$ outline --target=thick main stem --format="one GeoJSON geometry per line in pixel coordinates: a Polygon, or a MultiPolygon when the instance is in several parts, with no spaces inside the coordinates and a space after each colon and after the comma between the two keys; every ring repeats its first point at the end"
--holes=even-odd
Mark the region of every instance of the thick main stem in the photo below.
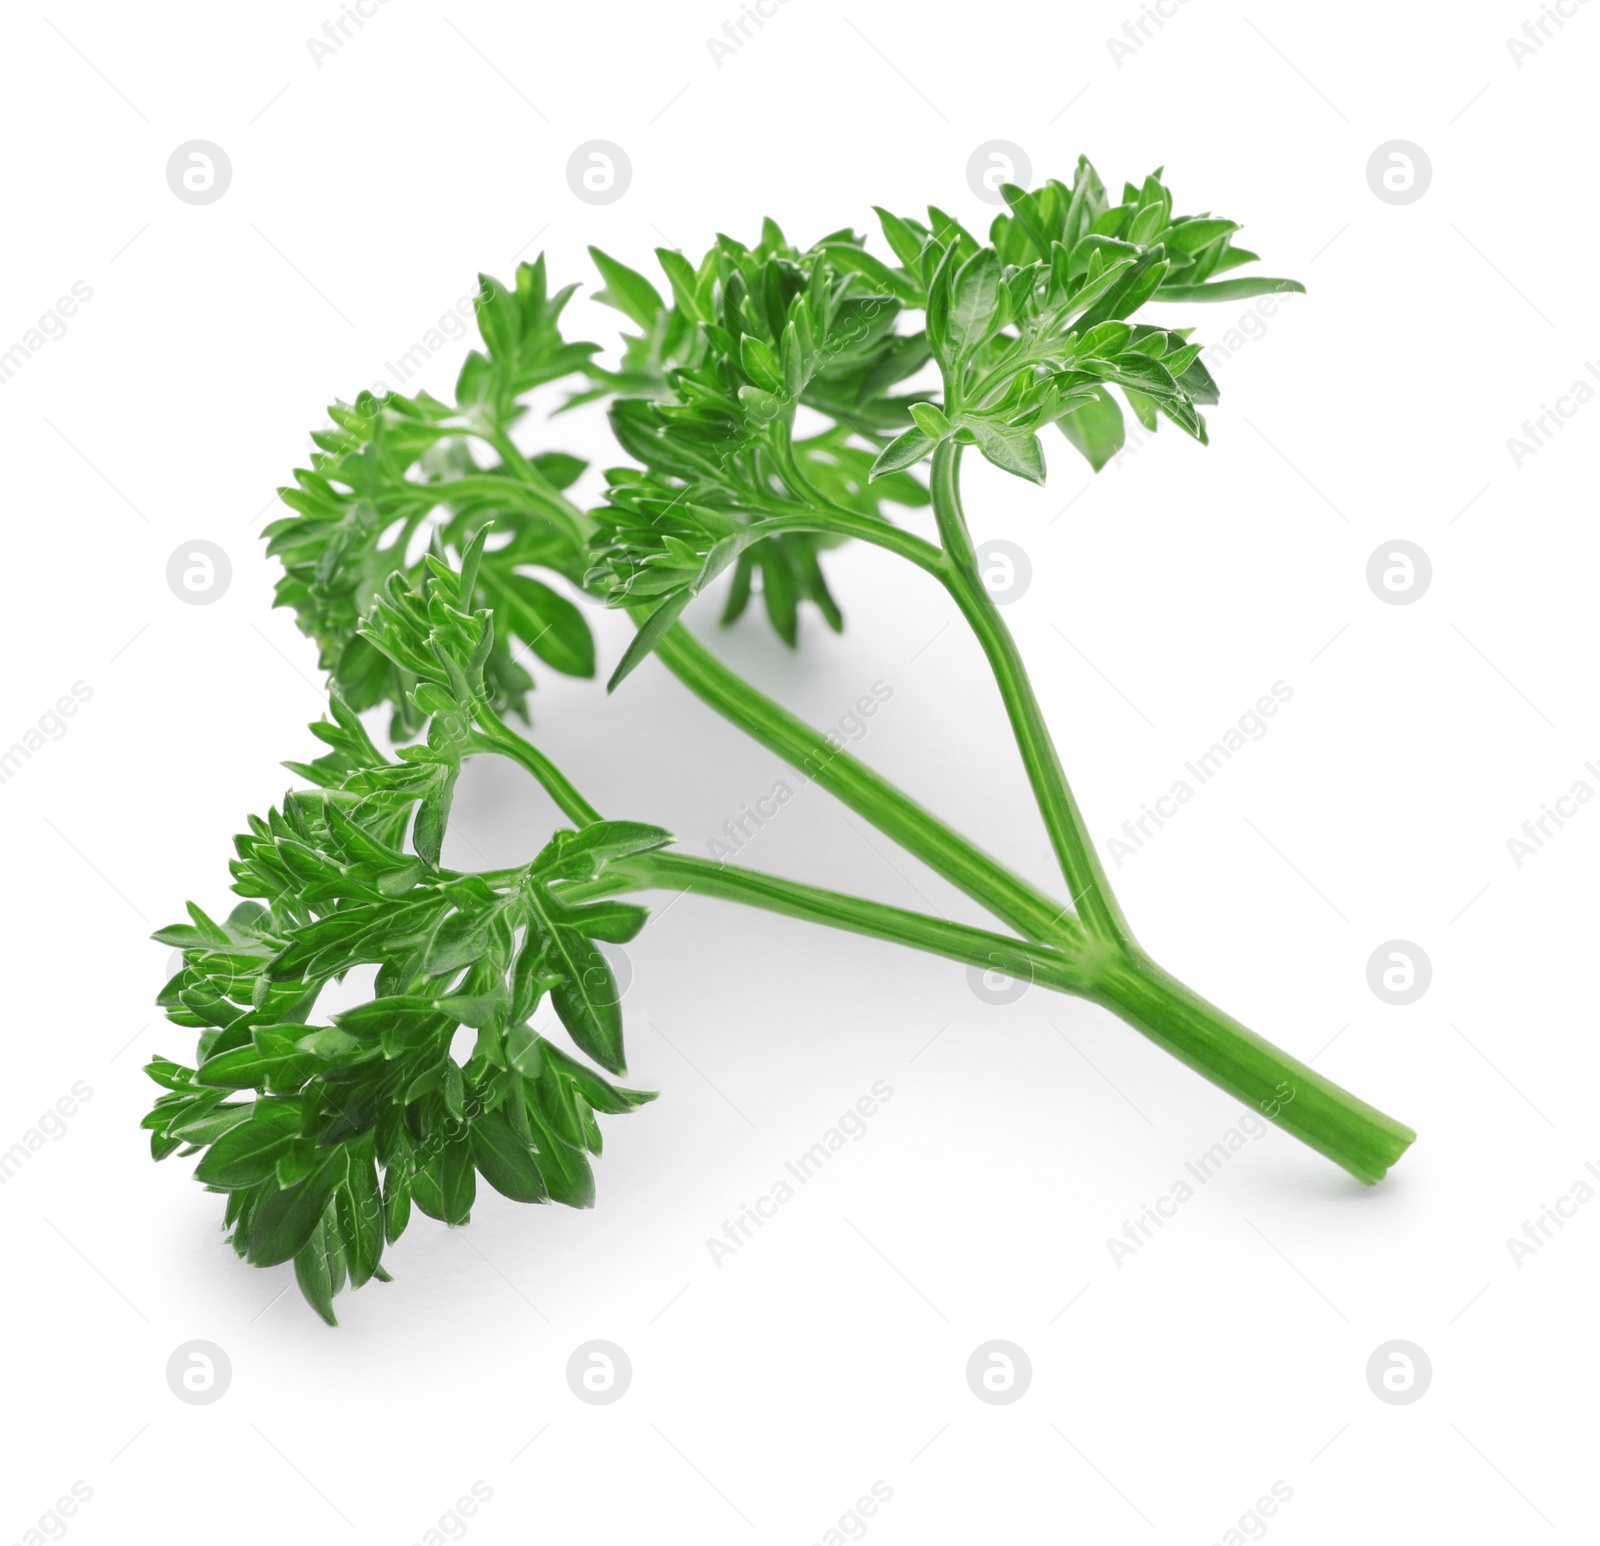
{"type": "Polygon", "coordinates": [[[1380,1181],[1416,1137],[1412,1129],[1372,1107],[1261,1038],[1168,973],[1135,948],[1111,946],[1088,970],[1088,985],[1078,991],[1107,1008],[1203,1076],[1369,1185],[1380,1181]]]}
{"type": "Polygon", "coordinates": [[[933,453],[931,487],[933,504],[946,556],[946,586],[973,630],[994,672],[1033,793],[1080,918],[1098,937],[1132,945],[1132,937],[1087,832],[1015,642],[979,574],[959,495],[959,446],[953,439],[942,442],[933,453]]]}

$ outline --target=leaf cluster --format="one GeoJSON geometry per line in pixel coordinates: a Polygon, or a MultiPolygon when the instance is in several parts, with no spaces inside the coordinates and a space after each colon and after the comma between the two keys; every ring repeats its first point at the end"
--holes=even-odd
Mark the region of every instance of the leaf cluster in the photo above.
{"type": "MultiPolygon", "coordinates": [[[[876,264],[852,232],[835,232],[801,252],[769,218],[753,248],[723,234],[695,265],[677,251],[657,249],[671,302],[644,276],[591,248],[606,285],[601,295],[644,331],[628,340],[635,368],[609,413],[617,443],[645,470],[612,470],[598,537],[600,572],[590,574],[615,604],[634,605],[616,527],[635,527],[642,500],[669,506],[686,502],[746,522],[821,506],[882,520],[884,499],[912,507],[927,504],[926,490],[909,478],[874,489],[867,487],[874,454],[909,421],[910,408],[926,394],[895,391],[930,358],[923,334],[901,332],[903,300],[878,281],[876,264]],[[803,407],[825,422],[816,433],[795,435],[797,411],[803,407]]],[[[811,602],[836,631],[843,618],[822,574],[817,552],[838,540],[818,532],[787,532],[742,545],[730,558],[735,568],[723,622],[741,617],[757,587],[771,623],[786,643],[797,643],[799,606],[811,602]]]]}
{"type": "Polygon", "coordinates": [[[1147,302],[1225,299],[1302,287],[1289,280],[1218,278],[1256,259],[1234,243],[1237,223],[1207,214],[1174,216],[1172,195],[1156,172],[1113,204],[1092,165],[1081,158],[1070,187],[1053,179],[1030,192],[1006,185],[1007,206],[982,242],[945,211],[930,205],[926,221],[876,210],[895,264],[879,259],[853,230],[836,231],[799,253],[770,220],[753,250],[723,236],[695,268],[679,252],[657,251],[674,299],[670,308],[646,278],[597,252],[608,298],[641,327],[639,361],[649,357],[648,390],[618,398],[610,412],[618,441],[643,468],[610,471],[587,583],[642,624],[612,684],[650,650],[691,599],[730,564],[734,570],[726,616],[740,614],[756,574],[774,624],[793,641],[796,595],[813,600],[835,628],[840,618],[815,556],[851,515],[886,520],[883,499],[915,508],[928,498],[912,471],[945,440],[976,446],[996,466],[1037,483],[1046,477],[1040,431],[1053,424],[1098,472],[1125,442],[1124,404],[1149,431],[1164,417],[1204,444],[1202,407],[1217,402],[1217,388],[1188,332],[1133,319],[1147,302]],[[820,436],[794,440],[795,411],[803,405],[833,420],[820,436]],[[902,387],[930,361],[937,367],[944,394],[902,387]]]}
{"type": "Polygon", "coordinates": [[[1113,200],[1088,159],[1080,159],[1070,184],[1051,179],[1030,191],[1006,184],[1006,205],[982,240],[936,205],[923,218],[876,211],[891,263],[848,227],[798,249],[769,218],[753,246],[721,234],[699,260],[658,248],[662,285],[593,247],[604,300],[630,323],[615,369],[599,364],[596,345],[565,340],[559,322],[573,287],[550,293],[543,260],[519,266],[511,288],[483,278],[476,304],[482,346],[464,362],[452,403],[394,393],[334,405],[311,462],[281,494],[293,513],[268,528],[271,549],[285,564],[277,601],[294,608],[339,693],[356,709],[391,703],[396,737],[415,735],[423,722],[409,701],[414,676],[361,635],[359,620],[393,574],[415,586],[427,533],[458,552],[492,520],[497,537],[480,564],[473,602],[493,608],[501,626],[483,674],[489,704],[526,716],[529,652],[564,674],[593,675],[594,644],[581,610],[537,573],[541,569],[635,611],[655,638],[718,573],[732,569],[723,622],[741,617],[757,594],[774,629],[793,646],[807,603],[837,630],[843,617],[823,575],[822,554],[842,539],[829,516],[889,520],[888,505],[918,508],[929,500],[915,467],[946,439],[975,447],[1002,469],[1038,483],[1046,475],[1041,433],[1051,425],[1098,471],[1125,445],[1127,412],[1152,432],[1164,418],[1203,443],[1217,389],[1189,332],[1136,318],[1147,303],[1221,301],[1302,289],[1295,281],[1237,274],[1257,256],[1237,244],[1238,223],[1206,213],[1179,216],[1159,170],[1113,200]],[[561,451],[525,456],[511,439],[533,389],[565,381],[566,408],[606,398],[616,442],[635,465],[609,469],[601,507],[584,513],[566,496],[585,464],[561,451]],[[943,393],[919,384],[931,363],[943,393]]]}
{"type": "Polygon", "coordinates": [[[336,691],[356,710],[391,703],[396,739],[416,734],[422,721],[407,703],[413,677],[359,634],[360,620],[393,575],[415,585],[429,536],[462,550],[475,532],[494,522],[498,541],[479,568],[477,598],[494,607],[501,620],[499,641],[484,668],[491,702],[521,714],[534,681],[517,657],[518,644],[558,672],[586,678],[594,672],[594,645],[588,625],[574,602],[529,570],[544,570],[574,583],[582,578],[589,523],[565,495],[586,464],[562,451],[527,457],[518,452],[510,436],[533,389],[584,370],[598,345],[563,340],[560,316],[576,286],[548,293],[543,257],[518,268],[511,288],[482,275],[474,304],[483,348],[469,352],[457,379],[454,405],[427,394],[367,393],[329,408],[330,427],[314,433],[312,461],[278,494],[291,513],[267,526],[268,550],[284,564],[275,604],[292,608],[336,691]]]}
{"type": "Polygon", "coordinates": [[[193,1067],[158,1057],[147,1070],[163,1091],[146,1119],[154,1156],[201,1153],[196,1178],[227,1197],[225,1224],[238,1254],[261,1267],[292,1260],[304,1295],[331,1323],[333,1295],[384,1275],[380,1259],[417,1210],[453,1225],[467,1222],[480,1180],[513,1200],[590,1206],[595,1192],[589,1158],[602,1152],[597,1114],[620,1114],[653,1097],[617,1086],[530,1025],[545,998],[578,1052],[612,1074],[624,1072],[623,1026],[616,980],[600,944],[627,942],[646,921],[646,909],[616,900],[578,901],[563,893],[596,879],[611,860],[665,846],[671,835],[645,824],[599,821],[558,831],[527,865],[482,876],[441,867],[438,851],[462,754],[481,747],[477,716],[494,645],[490,612],[463,610],[484,552],[481,535],[458,574],[430,554],[420,591],[393,574],[362,635],[415,682],[408,701],[426,723],[425,739],[386,759],[341,698],[311,731],[327,749],[313,762],[290,765],[314,787],[293,792],[236,838],[232,889],[245,899],[220,924],[191,903],[189,922],[159,931],[157,939],[182,951],[182,964],[159,996],[170,1021],[199,1033],[193,1067]],[[374,969],[370,998],[319,1017],[324,990],[358,968],[374,969]],[[464,1026],[472,1032],[472,1052],[460,1061],[453,1050],[464,1026]]]}
{"type": "Polygon", "coordinates": [[[1303,287],[1292,281],[1262,278],[1219,280],[1214,277],[1256,260],[1254,254],[1233,244],[1237,223],[1207,214],[1174,217],[1171,193],[1157,173],[1124,188],[1122,202],[1112,205],[1094,168],[1081,158],[1070,187],[1053,178],[1030,192],[1009,184],[1002,188],[1009,209],[995,218],[985,244],[937,208],[926,224],[878,210],[884,236],[901,262],[894,275],[920,308],[944,384],[944,403],[912,410],[916,422],[877,459],[875,475],[910,468],[950,436],[977,447],[987,459],[1013,474],[1042,483],[1045,459],[1036,432],[1054,423],[1097,472],[1124,443],[1125,426],[1113,386],[1148,431],[1164,417],[1204,444],[1207,432],[1198,407],[1217,402],[1217,389],[1187,332],[1129,321],[1148,302],[1222,300],[1303,287]]]}

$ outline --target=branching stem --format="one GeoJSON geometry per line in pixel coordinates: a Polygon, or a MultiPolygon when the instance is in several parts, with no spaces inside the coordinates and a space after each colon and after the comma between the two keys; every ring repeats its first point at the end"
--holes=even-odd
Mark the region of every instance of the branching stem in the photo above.
{"type": "Polygon", "coordinates": [[[934,450],[931,486],[936,516],[945,552],[947,587],[980,643],[994,673],[1038,807],[1072,896],[1074,908],[1089,930],[1102,939],[1131,944],[1132,939],[1071,791],[1047,725],[1017,647],[979,573],[959,494],[960,445],[950,438],[934,450]]]}

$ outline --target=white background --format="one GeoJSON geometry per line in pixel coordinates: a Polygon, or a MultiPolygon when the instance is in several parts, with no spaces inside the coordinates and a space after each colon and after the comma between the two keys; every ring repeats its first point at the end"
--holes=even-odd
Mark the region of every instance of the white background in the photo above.
{"type": "MultiPolygon", "coordinates": [[[[707,47],[733,3],[559,7],[391,0],[318,69],[305,42],[333,12],[318,5],[58,5],[5,20],[3,347],[80,279],[94,298],[0,390],[8,559],[2,742],[9,745],[80,680],[93,697],[0,792],[10,978],[0,1149],[82,1079],[94,1094],[0,1191],[6,1249],[2,1540],[23,1541],[75,1480],[93,1495],[65,1524],[75,1539],[416,1542],[465,1527],[471,1538],[820,1542],[876,1480],[893,1494],[865,1528],[883,1543],[971,1539],[1220,1542],[1239,1521],[1278,1540],[1591,1538],[1598,1204],[1518,1266],[1505,1242],[1600,1159],[1591,971],[1600,811],[1590,805],[1518,869],[1505,841],[1600,758],[1592,660],[1595,405],[1518,468],[1506,442],[1600,355],[1590,194],[1600,7],[1585,6],[1518,69],[1507,46],[1528,8],[1186,4],[1119,66],[1107,46],[1134,4],[972,8],[792,0],[719,69],[707,47]],[[142,1060],[193,1049],[152,1007],[170,952],[145,940],[190,898],[225,910],[229,834],[281,794],[321,700],[312,646],[270,602],[275,572],[256,537],[325,404],[369,385],[474,283],[536,253],[591,291],[587,242],[653,273],[652,248],[755,235],[768,212],[797,240],[933,201],[982,226],[965,164],[991,138],[1023,146],[1038,179],[1089,153],[1113,188],[1164,164],[1180,208],[1239,218],[1266,271],[1308,283],[1218,374],[1208,451],[1168,430],[1097,478],[1054,436],[1042,491],[972,465],[966,491],[975,528],[1026,548],[1035,579],[1008,611],[1101,844],[1280,678],[1294,693],[1269,730],[1113,878],[1151,953],[1271,1038],[1420,1131],[1391,1179],[1368,1191],[1276,1130],[1247,1149],[1120,1268],[1105,1243],[1240,1117],[1236,1106],[1102,1011],[1036,990],[1004,1009],[978,1001],[959,966],[693,898],[672,905],[631,948],[630,1077],[662,1099],[607,1129],[595,1211],[527,1210],[489,1194],[460,1232],[419,1217],[389,1259],[397,1281],[341,1297],[337,1332],[301,1304],[287,1268],[251,1270],[221,1242],[219,1200],[147,1154],[142,1060]],[[894,1091],[860,1138],[720,1268],[705,1243],[879,1079],[894,1091]],[[225,548],[234,578],[216,605],[184,606],[165,584],[168,555],[195,537],[225,548]],[[174,1348],[201,1337],[227,1350],[233,1384],[213,1406],[176,1401],[163,1372],[174,1348]],[[200,137],[227,149],[234,179],[221,201],[192,208],[164,180],[172,149],[200,137]],[[1434,581],[1414,605],[1384,605],[1365,583],[1368,555],[1398,537],[1429,553],[1434,581]],[[610,1407],[573,1399],[565,1360],[591,1337],[626,1348],[634,1384],[610,1407]],[[1425,197],[1395,208],[1369,190],[1367,158],[1392,138],[1423,146],[1434,171],[1425,197]],[[595,137],[627,149],[632,187],[601,209],[568,191],[567,156],[595,137]],[[1033,1384],[1012,1406],[975,1400],[965,1360],[992,1337],[1027,1349],[1033,1384]],[[1368,956],[1396,937],[1426,950],[1433,985],[1404,1009],[1368,990],[1368,956]],[[1426,1349],[1433,1383],[1411,1406],[1376,1400],[1364,1368],[1394,1338],[1426,1349]],[[1293,1498],[1259,1524],[1246,1516],[1276,1480],[1293,1498]],[[494,1495],[470,1520],[448,1515],[475,1480],[494,1495]]],[[[1056,880],[990,680],[944,596],[879,552],[848,550],[828,565],[849,626],[837,639],[810,614],[795,657],[753,616],[714,646],[813,722],[832,723],[878,678],[895,690],[859,753],[1043,886],[1056,880]]],[[[539,672],[539,740],[607,813],[666,823],[692,852],[786,773],[649,664],[616,697],[539,672]]],[[[739,861],[977,923],[977,911],[815,790],[803,791],[739,861]]],[[[521,776],[489,768],[467,778],[451,845],[505,863],[531,852],[553,816],[521,776]]],[[[604,459],[597,415],[530,433],[604,459]]],[[[1237,304],[1162,314],[1215,340],[1250,308],[1237,304]]],[[[610,339],[615,315],[579,299],[571,332],[610,339]]],[[[420,382],[448,392],[463,348],[452,344],[420,382]]],[[[627,625],[595,614],[608,671],[627,625]]]]}

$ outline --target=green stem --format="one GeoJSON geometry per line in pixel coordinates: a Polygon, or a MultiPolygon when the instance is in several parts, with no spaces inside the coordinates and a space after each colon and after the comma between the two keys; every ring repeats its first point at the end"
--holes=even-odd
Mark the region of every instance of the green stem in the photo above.
{"type": "Polygon", "coordinates": [[[476,707],[475,718],[479,729],[473,739],[478,750],[503,754],[530,772],[551,797],[565,816],[580,827],[599,822],[602,818],[551,760],[528,741],[511,729],[485,704],[476,707]]]}
{"type": "Polygon", "coordinates": [[[1069,911],[969,843],[941,820],[728,669],[679,623],[664,635],[655,652],[672,673],[708,705],[807,776],[1019,933],[1035,939],[1057,942],[1076,940],[1081,930],[1069,911]]]}
{"type": "Polygon", "coordinates": [[[834,502],[815,487],[798,462],[786,430],[769,447],[783,482],[793,497],[808,508],[800,514],[777,516],[773,522],[763,521],[763,526],[772,525],[774,529],[830,532],[856,538],[895,553],[942,580],[946,564],[939,547],[882,519],[870,517],[834,502]]]}
{"type": "Polygon", "coordinates": [[[809,507],[805,510],[762,516],[757,524],[763,535],[787,532],[829,533],[853,538],[882,548],[907,560],[943,581],[945,573],[943,556],[937,546],[891,523],[834,507],[809,507]]]}
{"type": "Polygon", "coordinates": [[[1413,1129],[1382,1113],[1262,1039],[1159,967],[1136,949],[1111,948],[1090,967],[1086,997],[1110,1009],[1186,1065],[1369,1185],[1380,1181],[1416,1137],[1413,1129]]]}
{"type": "MultiPolygon", "coordinates": [[[[688,855],[655,852],[609,861],[595,880],[562,886],[563,899],[576,902],[647,887],[690,891],[736,901],[895,942],[1068,991],[1078,991],[1082,980],[1073,970],[1071,956],[1061,950],[848,895],[688,855]]],[[[482,706],[476,716],[481,731],[475,738],[476,749],[506,755],[531,772],[569,818],[583,826],[603,820],[549,758],[482,706]]],[[[491,883],[508,883],[522,872],[519,868],[485,873],[491,883]]]]}
{"type": "MultiPolygon", "coordinates": [[[[988,857],[909,798],[726,669],[680,625],[671,630],[657,651],[677,675],[703,698],[710,691],[723,696],[706,699],[763,744],[789,758],[798,769],[835,794],[899,843],[1027,936],[1072,945],[1082,936],[1076,922],[1055,903],[988,857]]],[[[481,703],[474,714],[479,729],[473,740],[478,750],[506,755],[530,772],[570,820],[582,827],[603,818],[551,760],[481,703]]],[[[703,863],[715,872],[718,865],[677,855],[685,863],[703,863]]],[[[987,939],[1015,945],[999,935],[984,935],[987,939]]]]}
{"type": "Polygon", "coordinates": [[[976,635],[994,673],[1036,801],[1080,919],[1100,938],[1132,945],[1132,937],[1079,812],[1017,646],[979,574],[959,495],[959,445],[952,439],[937,445],[932,460],[931,490],[936,517],[947,560],[946,581],[948,589],[976,635]]]}
{"type": "Polygon", "coordinates": [[[595,880],[561,887],[562,899],[573,903],[640,889],[663,889],[714,897],[891,942],[1008,975],[1057,992],[1081,996],[1108,1009],[1206,1079],[1369,1185],[1381,1180],[1414,1139],[1415,1131],[1372,1107],[1244,1027],[1134,949],[1096,940],[1064,950],[1017,940],[913,912],[693,856],[657,852],[610,862],[595,880]]]}
{"type": "MultiPolygon", "coordinates": [[[[993,949],[1008,950],[1006,971],[1021,976],[1031,975],[1030,961],[1058,963],[1046,969],[1055,972],[1061,959],[1057,950],[835,893],[725,868],[716,862],[685,855],[653,855],[627,862],[632,867],[668,863],[688,878],[701,877],[701,883],[690,888],[716,895],[731,895],[714,876],[738,876],[727,884],[752,897],[764,883],[776,888],[767,895],[806,892],[814,905],[831,907],[838,916],[891,916],[932,929],[938,937],[981,944],[989,954],[956,954],[954,958],[994,965],[993,949]]],[[[1071,947],[1081,936],[1073,919],[1059,917],[1059,910],[1049,898],[1031,895],[1025,883],[976,850],[909,799],[858,764],[853,765],[862,790],[882,796],[891,827],[900,822],[925,822],[929,828],[926,838],[946,841],[952,853],[945,857],[942,845],[934,856],[955,867],[966,861],[982,879],[985,895],[998,886],[1009,898],[1014,888],[1022,888],[1017,900],[1026,903],[1055,926],[1046,936],[1071,947]]],[[[604,819],[548,757],[497,717],[487,706],[479,705],[475,717],[479,728],[473,742],[478,750],[506,755],[532,774],[568,818],[581,827],[604,819]]],[[[728,679],[746,692],[750,707],[769,710],[809,737],[812,749],[795,764],[823,784],[844,754],[728,672],[728,679]]],[[[607,867],[606,875],[635,873],[617,860],[607,867]]],[[[701,654],[713,660],[685,631],[693,647],[685,655],[701,654]]],[[[885,933],[878,936],[910,942],[909,936],[885,933]]],[[[856,788],[851,773],[844,773],[848,787],[856,788]]]]}
{"type": "MultiPolygon", "coordinates": [[[[1416,1134],[1259,1037],[1160,968],[1132,943],[1101,874],[1099,898],[1111,908],[1118,932],[1109,935],[1096,926],[1086,939],[1080,924],[906,797],[728,671],[677,625],[657,649],[671,670],[707,702],[790,761],[1030,939],[1018,940],[921,914],[688,855],[653,853],[613,862],[594,881],[561,888],[568,901],[656,887],[719,897],[936,954],[1098,1002],[1213,1083],[1370,1185],[1382,1178],[1416,1134]]],[[[506,754],[533,774],[569,819],[582,826],[602,819],[550,760],[484,707],[477,714],[479,749],[506,754]]],[[[980,589],[974,565],[953,565],[952,574],[970,571],[980,589]]]]}
{"type": "Polygon", "coordinates": [[[500,425],[479,431],[500,457],[504,467],[551,508],[545,512],[557,524],[555,517],[557,513],[565,520],[565,534],[573,543],[580,546],[587,540],[593,529],[593,521],[588,514],[566,498],[564,494],[545,478],[513,442],[508,432],[500,425]]]}
{"type": "Polygon", "coordinates": [[[1066,992],[1081,992],[1084,981],[1069,952],[799,882],[688,855],[658,852],[610,861],[596,880],[561,889],[562,900],[577,902],[626,890],[659,889],[693,893],[739,903],[913,948],[1066,992]]]}

